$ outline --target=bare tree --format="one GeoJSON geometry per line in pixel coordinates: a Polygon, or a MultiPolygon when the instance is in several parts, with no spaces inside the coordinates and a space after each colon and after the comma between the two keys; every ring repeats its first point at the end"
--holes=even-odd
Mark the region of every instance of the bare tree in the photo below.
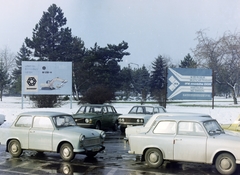
{"type": "Polygon", "coordinates": [[[240,70],[239,68],[240,64],[240,37],[239,33],[234,33],[228,32],[224,33],[224,35],[218,39],[212,39],[207,37],[203,31],[197,31],[197,38],[198,43],[196,47],[192,50],[194,54],[195,59],[199,67],[209,68],[212,69],[214,74],[217,74],[217,80],[216,78],[217,83],[227,85],[231,90],[233,99],[235,104],[237,104],[237,96],[236,92],[239,80],[239,76],[240,70]]]}
{"type": "Polygon", "coordinates": [[[11,75],[11,74],[13,70],[16,66],[15,54],[12,52],[11,51],[8,47],[6,47],[0,51],[0,57],[4,65],[4,67],[10,75],[11,75]]]}

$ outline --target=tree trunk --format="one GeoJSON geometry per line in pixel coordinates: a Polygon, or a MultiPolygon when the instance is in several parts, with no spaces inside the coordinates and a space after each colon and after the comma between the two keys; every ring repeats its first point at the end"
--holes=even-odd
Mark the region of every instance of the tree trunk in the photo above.
{"type": "Polygon", "coordinates": [[[234,102],[234,104],[238,104],[237,99],[237,97],[236,92],[234,87],[236,86],[232,87],[232,95],[234,102]]]}

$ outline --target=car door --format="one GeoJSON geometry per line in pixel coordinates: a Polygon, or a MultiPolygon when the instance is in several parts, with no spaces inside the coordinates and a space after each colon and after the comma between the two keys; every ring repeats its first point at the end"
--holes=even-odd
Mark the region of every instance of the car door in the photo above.
{"type": "Polygon", "coordinates": [[[38,150],[48,151],[52,151],[52,136],[54,129],[54,128],[50,119],[51,118],[46,117],[36,116],[33,120],[33,126],[29,131],[29,149],[38,150]]]}
{"type": "Polygon", "coordinates": [[[174,160],[181,161],[201,162],[205,162],[206,160],[206,151],[207,137],[202,127],[203,126],[196,122],[194,122],[183,121],[178,123],[177,135],[175,136],[173,144],[174,144],[174,160]]]}
{"type": "Polygon", "coordinates": [[[103,106],[102,109],[102,126],[103,128],[107,128],[111,127],[111,117],[106,106],[103,106]]]}

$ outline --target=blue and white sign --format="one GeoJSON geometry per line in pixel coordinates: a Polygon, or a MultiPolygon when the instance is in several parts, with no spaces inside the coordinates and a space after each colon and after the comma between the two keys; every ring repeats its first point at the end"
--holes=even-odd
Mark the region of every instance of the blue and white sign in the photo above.
{"type": "Polygon", "coordinates": [[[212,96],[212,70],[210,69],[203,69],[183,68],[169,68],[168,71],[168,82],[167,97],[168,99],[177,100],[211,100],[212,96]]]}
{"type": "Polygon", "coordinates": [[[27,95],[27,94],[46,95],[63,95],[72,94],[72,63],[70,62],[59,62],[37,61],[23,61],[22,64],[22,94],[27,95]]]}

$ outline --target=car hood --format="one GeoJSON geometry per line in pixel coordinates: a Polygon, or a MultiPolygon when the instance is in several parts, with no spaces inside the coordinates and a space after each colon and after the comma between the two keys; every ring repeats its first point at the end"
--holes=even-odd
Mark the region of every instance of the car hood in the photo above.
{"type": "Polygon", "coordinates": [[[94,137],[99,136],[102,131],[103,133],[103,131],[95,129],[81,128],[83,127],[77,126],[67,126],[69,127],[65,127],[59,128],[59,131],[65,132],[69,134],[70,133],[75,134],[79,134],[77,135],[81,134],[86,136],[84,137],[94,137]]]}
{"type": "Polygon", "coordinates": [[[143,118],[147,116],[149,116],[149,117],[153,115],[149,114],[122,114],[124,115],[120,115],[119,118],[141,118],[142,117],[143,118]]]}
{"type": "Polygon", "coordinates": [[[101,116],[101,113],[97,114],[98,113],[92,113],[90,114],[75,114],[74,113],[73,118],[92,118],[101,116]]]}

